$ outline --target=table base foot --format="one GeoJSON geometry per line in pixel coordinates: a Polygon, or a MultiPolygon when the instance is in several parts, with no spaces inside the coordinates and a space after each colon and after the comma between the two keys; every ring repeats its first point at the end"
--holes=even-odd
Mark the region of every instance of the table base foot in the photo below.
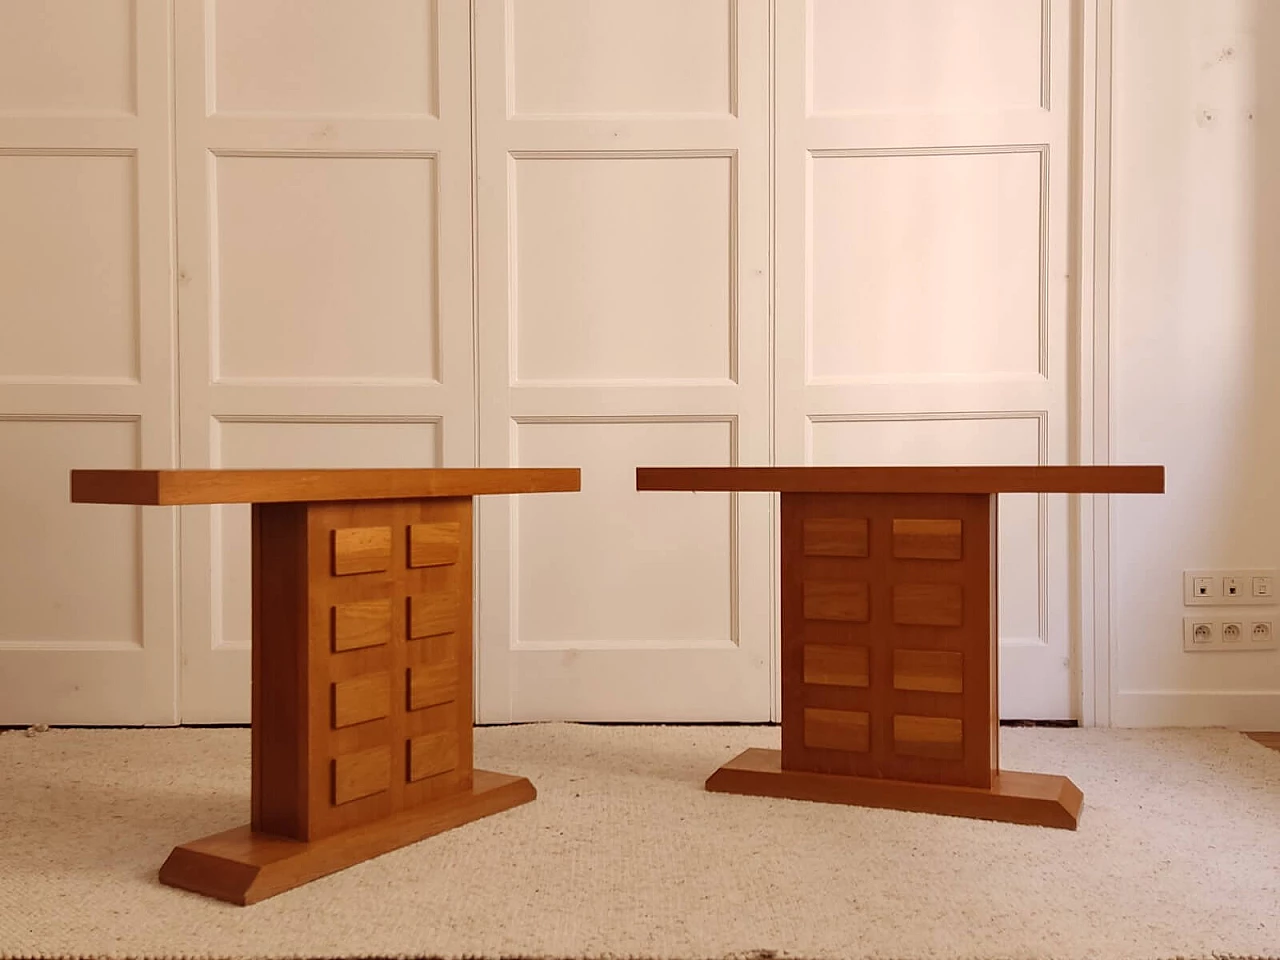
{"type": "Polygon", "coordinates": [[[780,750],[748,749],[720,768],[706,782],[707,791],[894,809],[1074,830],[1077,826],[1084,795],[1067,777],[1001,770],[989,789],[828,774],[782,769],[780,750]]]}
{"type": "Polygon", "coordinates": [[[536,788],[525,778],[474,769],[473,788],[315,841],[305,842],[254,832],[246,825],[176,847],[158,872],[162,883],[240,905],[255,903],[384,853],[536,799],[536,788]]]}

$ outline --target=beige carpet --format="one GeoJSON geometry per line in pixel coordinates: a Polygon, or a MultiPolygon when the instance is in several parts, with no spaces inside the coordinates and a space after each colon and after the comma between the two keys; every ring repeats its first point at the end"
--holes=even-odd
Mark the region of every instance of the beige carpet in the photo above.
{"type": "Polygon", "coordinates": [[[64,957],[597,957],[1018,958],[1141,960],[1145,958],[1280,957],[1280,755],[1233,733],[1008,729],[1002,739],[1006,767],[1067,773],[1085,790],[1086,806],[1078,833],[866,809],[708,794],[700,788],[710,771],[746,746],[776,746],[777,728],[530,726],[477,730],[477,762],[489,768],[528,774],[541,793],[534,803],[403,849],[246,909],[161,887],[154,873],[173,845],[247,821],[249,736],[246,730],[64,731],[0,734],[0,956],[64,957]]]}

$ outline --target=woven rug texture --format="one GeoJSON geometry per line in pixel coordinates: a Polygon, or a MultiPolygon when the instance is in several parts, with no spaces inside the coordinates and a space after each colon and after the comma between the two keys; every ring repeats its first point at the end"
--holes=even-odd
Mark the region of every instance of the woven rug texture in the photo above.
{"type": "Polygon", "coordinates": [[[1086,794],[1077,832],[844,806],[710,794],[702,786],[710,772],[748,746],[778,746],[778,727],[530,725],[476,729],[476,766],[529,776],[540,793],[534,802],[347,869],[251,907],[237,907],[159,885],[155,872],[174,846],[248,821],[250,736],[246,729],[70,730],[0,734],[0,957],[221,958],[353,957],[622,958],[701,960],[736,958],[1151,960],[1222,957],[1280,958],[1280,754],[1223,730],[1134,731],[1009,728],[1001,731],[1002,767],[1069,775],[1086,794]]]}

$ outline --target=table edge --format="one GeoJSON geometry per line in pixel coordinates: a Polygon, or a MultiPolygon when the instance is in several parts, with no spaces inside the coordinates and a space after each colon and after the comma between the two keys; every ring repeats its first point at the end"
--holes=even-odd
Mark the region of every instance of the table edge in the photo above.
{"type": "Polygon", "coordinates": [[[943,493],[960,494],[1037,493],[1165,493],[1165,468],[1161,465],[1097,465],[1093,466],[1047,465],[1043,466],[946,467],[636,467],[636,490],[641,491],[689,491],[814,493],[943,493]]]}
{"type": "Polygon", "coordinates": [[[74,469],[70,471],[70,497],[72,502],[170,506],[247,503],[326,502],[362,500],[417,499],[531,493],[576,492],[581,490],[581,469],[576,467],[544,468],[362,468],[327,470],[172,470],[74,469]]]}

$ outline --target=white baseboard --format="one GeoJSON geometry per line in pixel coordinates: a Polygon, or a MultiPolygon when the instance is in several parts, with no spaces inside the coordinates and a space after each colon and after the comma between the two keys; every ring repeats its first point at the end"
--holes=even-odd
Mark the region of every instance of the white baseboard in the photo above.
{"type": "Polygon", "coordinates": [[[1172,691],[1121,691],[1113,697],[1111,722],[1114,727],[1224,727],[1232,729],[1259,731],[1280,731],[1280,691],[1172,691]]]}

